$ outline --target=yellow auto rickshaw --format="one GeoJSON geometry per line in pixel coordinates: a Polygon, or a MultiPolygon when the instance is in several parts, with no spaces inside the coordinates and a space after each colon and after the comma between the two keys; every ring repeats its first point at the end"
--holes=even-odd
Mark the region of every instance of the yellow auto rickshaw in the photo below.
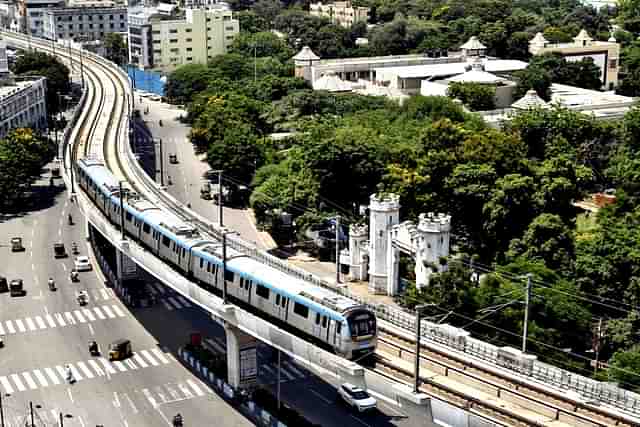
{"type": "Polygon", "coordinates": [[[120,339],[113,342],[109,345],[109,361],[117,360],[121,360],[126,358],[132,356],[132,349],[130,340],[124,339],[120,339]]]}

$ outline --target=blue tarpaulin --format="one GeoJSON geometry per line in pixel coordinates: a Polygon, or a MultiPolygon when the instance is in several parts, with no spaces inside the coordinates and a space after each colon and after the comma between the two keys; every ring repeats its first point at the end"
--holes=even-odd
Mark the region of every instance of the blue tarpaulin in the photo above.
{"type": "Polygon", "coordinates": [[[141,70],[134,66],[127,66],[126,69],[127,73],[134,83],[134,88],[162,96],[164,95],[164,88],[165,82],[160,73],[141,70]]]}

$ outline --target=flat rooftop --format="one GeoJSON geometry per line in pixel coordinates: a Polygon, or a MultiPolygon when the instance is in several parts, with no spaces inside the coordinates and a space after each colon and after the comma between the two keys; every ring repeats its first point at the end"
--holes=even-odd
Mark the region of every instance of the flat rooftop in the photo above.
{"type": "Polygon", "coordinates": [[[10,83],[12,84],[4,85],[0,86],[0,100],[4,99],[16,93],[18,93],[22,90],[30,86],[35,82],[41,79],[37,77],[32,79],[26,80],[14,81],[10,83]]]}
{"type": "MultiPolygon", "coordinates": [[[[377,68],[376,72],[387,74],[395,74],[400,78],[418,78],[441,77],[450,76],[464,73],[471,64],[465,61],[460,61],[456,62],[440,63],[432,64],[377,68]]],[[[525,69],[529,63],[518,60],[512,60],[494,59],[486,58],[483,62],[484,70],[490,73],[511,72],[525,69]]]]}

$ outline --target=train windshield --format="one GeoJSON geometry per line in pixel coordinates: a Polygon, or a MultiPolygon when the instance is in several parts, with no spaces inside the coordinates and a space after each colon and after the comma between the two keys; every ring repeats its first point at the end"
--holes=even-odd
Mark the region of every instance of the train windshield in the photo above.
{"type": "Polygon", "coordinates": [[[376,334],[376,320],[374,315],[368,311],[360,310],[349,315],[347,319],[352,336],[361,338],[373,336],[376,334]]]}

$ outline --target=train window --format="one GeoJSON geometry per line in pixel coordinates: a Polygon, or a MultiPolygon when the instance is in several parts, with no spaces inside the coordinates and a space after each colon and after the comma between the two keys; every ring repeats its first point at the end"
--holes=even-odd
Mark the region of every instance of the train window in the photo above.
{"type": "Polygon", "coordinates": [[[126,212],[125,215],[126,220],[130,222],[132,219],[132,214],[128,212],[126,212]]]}
{"type": "Polygon", "coordinates": [[[337,334],[338,334],[342,333],[341,332],[342,323],[337,323],[337,330],[336,328],[337,334]]]}
{"type": "Polygon", "coordinates": [[[204,264],[204,261],[201,257],[200,259],[200,269],[202,269],[204,264]]]}
{"type": "Polygon", "coordinates": [[[280,298],[281,298],[279,294],[276,294],[276,300],[275,304],[278,305],[280,304],[280,298]]]}
{"type": "Polygon", "coordinates": [[[207,262],[207,272],[210,273],[211,271],[211,263],[209,262],[207,262]]]}
{"type": "Polygon", "coordinates": [[[305,306],[297,302],[295,302],[293,311],[298,315],[304,318],[308,318],[308,314],[309,310],[308,307],[305,306]]]}
{"type": "Polygon", "coordinates": [[[244,278],[242,277],[240,277],[240,287],[243,288],[244,288],[244,278]]]}
{"type": "Polygon", "coordinates": [[[315,323],[316,325],[320,324],[320,314],[318,313],[316,313],[315,323]]]}
{"type": "Polygon", "coordinates": [[[144,223],[142,227],[143,232],[147,233],[147,235],[150,231],[150,226],[148,224],[144,223]]]}
{"type": "Polygon", "coordinates": [[[325,328],[327,327],[327,316],[323,316],[322,319],[322,327],[325,328]]]}
{"type": "Polygon", "coordinates": [[[186,252],[185,248],[182,248],[182,256],[184,257],[186,256],[186,252]]]}
{"type": "Polygon", "coordinates": [[[287,298],[284,298],[283,296],[281,303],[282,307],[285,307],[286,306],[287,298]]]}
{"type": "Polygon", "coordinates": [[[259,284],[256,287],[256,294],[261,297],[267,299],[269,298],[269,289],[266,287],[259,284]]]}
{"type": "Polygon", "coordinates": [[[167,236],[163,236],[162,239],[162,243],[167,247],[171,246],[170,245],[170,240],[167,236]]]}
{"type": "Polygon", "coordinates": [[[233,271],[227,270],[226,269],[224,276],[226,281],[233,282],[234,280],[234,275],[233,271]]]}

